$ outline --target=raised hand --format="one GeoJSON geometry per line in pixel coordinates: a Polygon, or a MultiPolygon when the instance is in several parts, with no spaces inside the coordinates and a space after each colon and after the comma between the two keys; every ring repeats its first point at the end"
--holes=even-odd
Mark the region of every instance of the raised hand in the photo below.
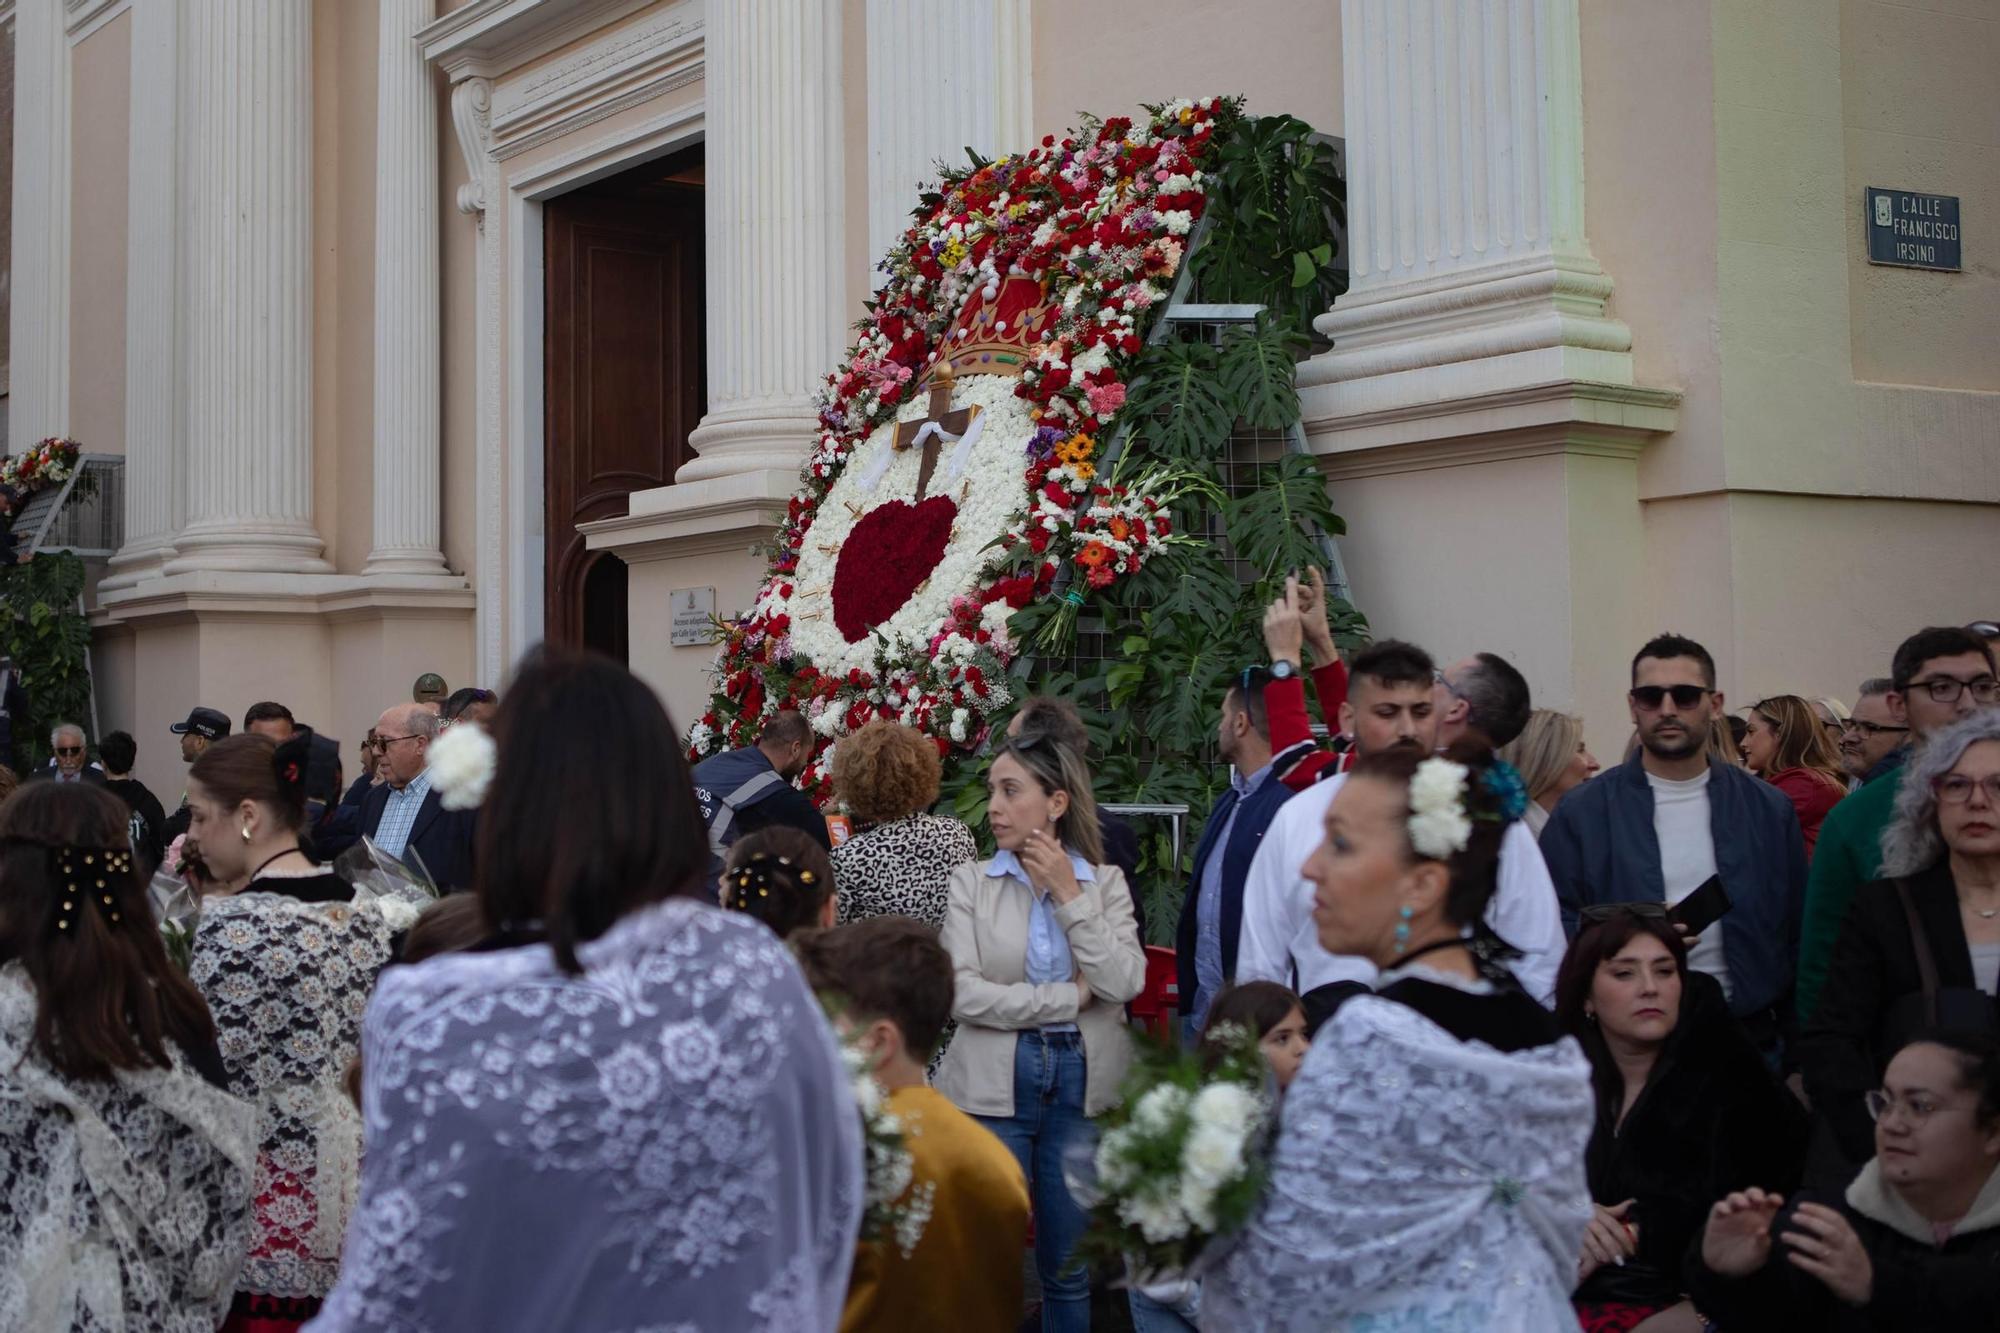
{"type": "Polygon", "coordinates": [[[1305,581],[1299,588],[1298,602],[1305,644],[1311,650],[1316,666],[1326,666],[1337,660],[1338,652],[1330,627],[1328,611],[1325,574],[1317,568],[1307,568],[1305,581]]]}
{"type": "Polygon", "coordinates": [[[1709,1269],[1723,1276],[1744,1277],[1756,1272],[1768,1261],[1771,1251],[1770,1226],[1783,1202],[1783,1196],[1755,1188],[1729,1194],[1712,1208],[1702,1236],[1702,1259],[1709,1269]]]}
{"type": "Polygon", "coordinates": [[[1300,660],[1304,631],[1304,619],[1300,609],[1301,590],[1297,576],[1288,576],[1284,591],[1266,610],[1263,629],[1265,643],[1270,662],[1287,661],[1297,664],[1300,660]]]}
{"type": "Polygon", "coordinates": [[[1068,856],[1059,840],[1044,830],[1031,831],[1018,855],[1033,884],[1045,891],[1057,905],[1065,905],[1080,895],[1081,889],[1068,856]]]}

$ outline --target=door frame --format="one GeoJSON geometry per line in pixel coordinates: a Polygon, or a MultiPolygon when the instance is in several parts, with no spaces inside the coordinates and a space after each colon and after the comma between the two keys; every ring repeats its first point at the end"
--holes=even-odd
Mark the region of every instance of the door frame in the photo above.
{"type": "Polygon", "coordinates": [[[507,669],[545,636],[546,535],[545,524],[545,322],[544,205],[547,200],[706,141],[704,102],[698,99],[572,151],[522,169],[505,180],[506,364],[505,399],[507,420],[502,459],[507,485],[491,554],[505,569],[506,593],[504,651],[507,669]]]}

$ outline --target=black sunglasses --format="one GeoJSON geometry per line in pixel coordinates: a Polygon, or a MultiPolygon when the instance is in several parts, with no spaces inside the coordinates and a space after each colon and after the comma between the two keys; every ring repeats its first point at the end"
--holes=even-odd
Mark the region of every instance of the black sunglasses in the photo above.
{"type": "Polygon", "coordinates": [[[1706,687],[1690,685],[1661,686],[1650,685],[1633,687],[1629,692],[1630,699],[1644,710],[1651,711],[1658,710],[1669,695],[1678,709],[1690,709],[1698,705],[1713,692],[1706,687]]]}
{"type": "Polygon", "coordinates": [[[1239,693],[1248,694],[1260,691],[1271,682],[1272,677],[1268,668],[1260,665],[1251,665],[1242,669],[1235,684],[1239,693]]]}
{"type": "Polygon", "coordinates": [[[58,756],[76,756],[84,753],[83,747],[65,747],[57,746],[54,751],[58,756]]]}

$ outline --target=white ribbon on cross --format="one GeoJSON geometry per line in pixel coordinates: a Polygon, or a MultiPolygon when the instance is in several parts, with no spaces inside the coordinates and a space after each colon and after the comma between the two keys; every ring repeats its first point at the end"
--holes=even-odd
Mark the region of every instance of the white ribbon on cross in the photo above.
{"type": "Polygon", "coordinates": [[[905,449],[896,448],[893,440],[872,459],[859,483],[863,493],[873,493],[897,454],[906,451],[920,451],[926,441],[934,436],[940,444],[955,444],[946,466],[945,483],[955,482],[963,475],[971,451],[983,433],[984,411],[975,407],[973,419],[964,435],[956,436],[945,430],[939,421],[926,421],[905,449]]]}

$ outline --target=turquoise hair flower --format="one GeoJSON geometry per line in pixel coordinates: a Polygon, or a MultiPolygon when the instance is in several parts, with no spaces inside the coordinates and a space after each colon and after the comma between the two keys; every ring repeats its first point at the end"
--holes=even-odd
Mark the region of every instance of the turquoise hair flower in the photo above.
{"type": "Polygon", "coordinates": [[[1483,775],[1482,782],[1487,791],[1495,799],[1501,819],[1510,822],[1521,818],[1527,807],[1529,795],[1521,775],[1513,765],[1504,760],[1495,760],[1483,775]]]}

